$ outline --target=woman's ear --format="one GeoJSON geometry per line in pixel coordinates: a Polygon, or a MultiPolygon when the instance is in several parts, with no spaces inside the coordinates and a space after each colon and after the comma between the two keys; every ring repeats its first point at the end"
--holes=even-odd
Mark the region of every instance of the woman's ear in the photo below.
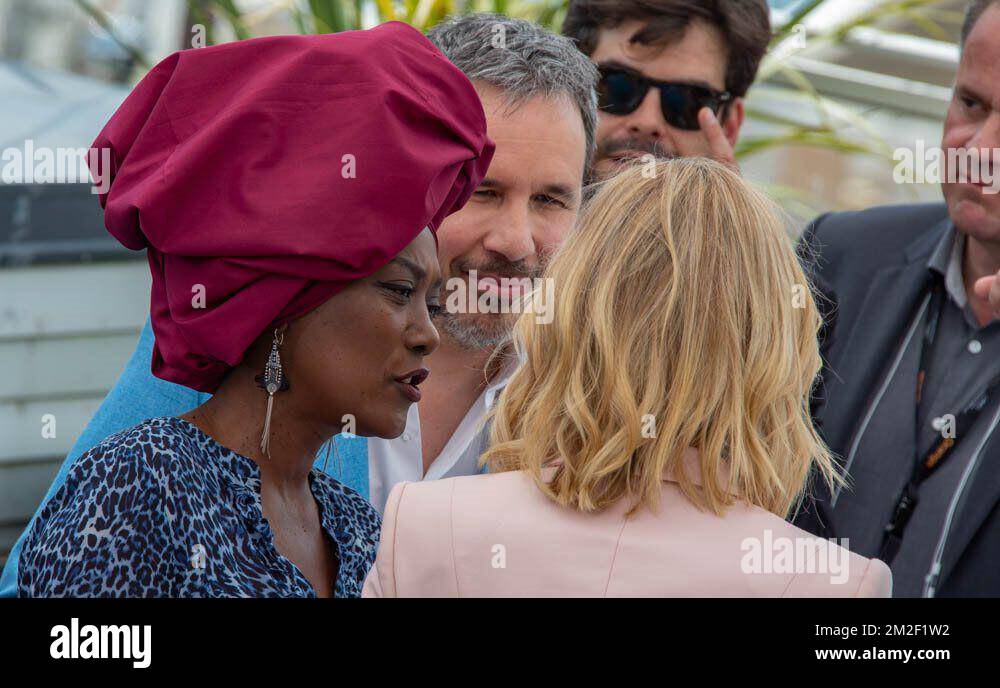
{"type": "MultiPolygon", "coordinates": [[[[262,373],[268,358],[274,338],[275,328],[268,328],[262,332],[246,351],[241,364],[252,370],[255,375],[262,373]]],[[[281,354],[284,361],[288,347],[281,346],[281,354]]],[[[281,328],[287,328],[286,324],[281,328]]]]}

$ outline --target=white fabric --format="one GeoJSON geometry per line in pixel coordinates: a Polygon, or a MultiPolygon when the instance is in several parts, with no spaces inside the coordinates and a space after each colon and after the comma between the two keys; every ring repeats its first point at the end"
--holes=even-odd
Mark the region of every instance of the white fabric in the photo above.
{"type": "Polygon", "coordinates": [[[475,401],[425,475],[423,471],[422,442],[418,404],[410,406],[405,432],[397,439],[368,438],[368,448],[370,501],[382,512],[393,485],[405,481],[414,482],[475,474],[479,472],[477,460],[488,444],[487,429],[482,425],[486,415],[516,368],[511,365],[501,371],[475,401]]]}

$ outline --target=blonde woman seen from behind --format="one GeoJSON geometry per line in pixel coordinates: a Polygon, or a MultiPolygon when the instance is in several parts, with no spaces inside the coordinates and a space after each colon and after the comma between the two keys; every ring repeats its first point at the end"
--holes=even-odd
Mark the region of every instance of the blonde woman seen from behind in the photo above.
{"type": "Polygon", "coordinates": [[[865,559],[832,542],[812,537],[785,521],[806,490],[810,474],[831,482],[840,478],[808,415],[808,397],[820,366],[817,339],[820,317],[778,212],[766,198],[728,169],[705,159],[681,159],[628,169],[606,182],[593,197],[579,226],[549,264],[545,277],[553,281],[555,298],[551,323],[525,312],[513,333],[521,364],[494,409],[491,446],[482,458],[490,474],[395,486],[386,507],[380,550],[365,587],[365,596],[890,596],[892,575],[881,561],[865,559]]]}

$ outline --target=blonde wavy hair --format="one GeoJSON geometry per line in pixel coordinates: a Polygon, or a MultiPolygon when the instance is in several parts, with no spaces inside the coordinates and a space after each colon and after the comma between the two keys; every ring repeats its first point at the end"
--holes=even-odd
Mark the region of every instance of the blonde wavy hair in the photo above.
{"type": "Polygon", "coordinates": [[[525,469],[555,502],[586,512],[599,511],[623,499],[631,500],[630,513],[644,505],[656,510],[665,472],[674,472],[684,494],[699,507],[721,513],[738,498],[786,517],[804,493],[812,467],[831,484],[840,480],[830,456],[810,421],[808,400],[821,364],[817,340],[821,318],[776,206],[736,174],[714,161],[690,158],[633,166],[604,183],[590,200],[577,228],[553,257],[544,276],[554,281],[553,321],[545,324],[528,311],[515,324],[513,342],[521,362],[492,414],[491,445],[480,460],[494,472],[525,469]],[[699,448],[703,487],[696,486],[680,465],[685,448],[699,448]],[[542,472],[555,465],[554,476],[542,472]]]}

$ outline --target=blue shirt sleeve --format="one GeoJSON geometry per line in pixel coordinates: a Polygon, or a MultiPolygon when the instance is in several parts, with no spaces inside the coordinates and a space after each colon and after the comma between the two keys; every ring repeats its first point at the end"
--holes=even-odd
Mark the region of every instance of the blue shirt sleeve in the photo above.
{"type": "Polygon", "coordinates": [[[13,547],[0,578],[0,597],[14,597],[17,593],[17,576],[19,555],[25,538],[46,502],[54,495],[65,482],[68,471],[77,458],[112,434],[133,426],[148,418],[180,415],[198,406],[211,396],[155,377],[151,371],[154,336],[148,319],[142,330],[136,349],[118,380],[68,454],[34,517],[13,547]]]}

